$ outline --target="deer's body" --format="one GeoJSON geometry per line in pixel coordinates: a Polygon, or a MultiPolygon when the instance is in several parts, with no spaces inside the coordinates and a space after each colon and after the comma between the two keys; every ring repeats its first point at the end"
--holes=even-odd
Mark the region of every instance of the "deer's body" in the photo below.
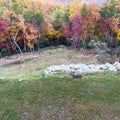
{"type": "Polygon", "coordinates": [[[83,76],[81,75],[75,75],[71,74],[72,78],[75,79],[83,79],[83,76]]]}

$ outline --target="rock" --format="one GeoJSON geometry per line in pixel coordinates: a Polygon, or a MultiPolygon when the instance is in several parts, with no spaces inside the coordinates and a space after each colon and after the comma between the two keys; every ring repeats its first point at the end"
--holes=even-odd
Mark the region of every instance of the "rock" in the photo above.
{"type": "Polygon", "coordinates": [[[46,75],[49,75],[50,73],[51,72],[47,69],[43,71],[45,72],[42,74],[46,75]]]}
{"type": "Polygon", "coordinates": [[[113,65],[109,63],[106,63],[105,66],[109,67],[107,68],[113,67],[113,65]]]}
{"type": "Polygon", "coordinates": [[[84,64],[76,64],[76,66],[78,69],[82,69],[84,71],[89,71],[90,70],[88,66],[84,64]]]}
{"type": "Polygon", "coordinates": [[[59,65],[60,69],[65,71],[69,71],[69,69],[70,69],[68,65],[61,64],[63,65],[59,65]]]}
{"type": "Polygon", "coordinates": [[[97,67],[101,70],[108,70],[108,67],[106,65],[102,64],[97,67]]]}
{"type": "Polygon", "coordinates": [[[119,71],[120,71],[120,63],[118,62],[116,62],[113,64],[115,68],[119,71]]]}
{"type": "Polygon", "coordinates": [[[90,72],[92,73],[95,72],[99,72],[100,71],[100,67],[96,65],[92,64],[87,66],[90,68],[90,72]]]}
{"type": "Polygon", "coordinates": [[[23,81],[23,79],[19,79],[19,82],[23,81]]]}
{"type": "Polygon", "coordinates": [[[71,70],[75,70],[76,68],[77,67],[73,64],[70,64],[69,67],[71,70]]]}
{"type": "Polygon", "coordinates": [[[74,73],[72,72],[77,73],[87,73],[100,72],[108,70],[116,72],[119,70],[120,70],[120,64],[119,62],[115,62],[113,65],[109,63],[98,65],[91,64],[91,65],[80,64],[76,64],[64,65],[65,64],[59,65],[55,65],[51,66],[45,70],[44,69],[44,73],[45,75],[58,73],[62,72],[63,73],[74,73]]]}
{"type": "Polygon", "coordinates": [[[83,73],[86,72],[82,70],[84,69],[78,69],[76,73],[80,73],[78,74],[83,73]]]}
{"type": "Polygon", "coordinates": [[[33,120],[34,117],[33,114],[27,111],[23,111],[22,114],[22,119],[20,120],[33,120]]]}
{"type": "Polygon", "coordinates": [[[107,63],[104,65],[108,67],[108,70],[116,72],[117,70],[112,64],[108,63],[107,63]]]}

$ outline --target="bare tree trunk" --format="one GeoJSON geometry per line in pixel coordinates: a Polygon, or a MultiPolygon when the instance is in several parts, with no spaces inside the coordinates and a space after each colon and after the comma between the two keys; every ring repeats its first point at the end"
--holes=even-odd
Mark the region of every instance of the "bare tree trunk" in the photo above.
{"type": "Polygon", "coordinates": [[[13,35],[13,41],[15,45],[16,45],[19,50],[22,55],[23,53],[21,49],[17,43],[16,40],[16,39],[13,35]]]}

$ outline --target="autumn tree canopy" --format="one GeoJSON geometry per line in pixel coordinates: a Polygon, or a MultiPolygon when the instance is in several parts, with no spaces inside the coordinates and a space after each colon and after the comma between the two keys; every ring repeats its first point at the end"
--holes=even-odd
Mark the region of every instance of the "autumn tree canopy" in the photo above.
{"type": "Polygon", "coordinates": [[[73,0],[75,1],[69,0],[62,1],[56,0],[49,0],[51,1],[43,0],[0,0],[0,49],[5,48],[13,52],[14,51],[15,52],[17,48],[20,51],[26,51],[26,49],[32,49],[34,48],[34,44],[38,44],[40,39],[43,40],[50,40],[54,39],[59,41],[62,37],[63,40],[63,38],[72,43],[75,41],[79,44],[80,42],[85,44],[85,43],[91,41],[89,40],[94,39],[97,35],[98,39],[109,38],[105,41],[112,45],[120,41],[120,4],[119,0],[110,0],[104,1],[104,3],[103,4],[96,2],[88,2],[80,0],[73,0]]]}

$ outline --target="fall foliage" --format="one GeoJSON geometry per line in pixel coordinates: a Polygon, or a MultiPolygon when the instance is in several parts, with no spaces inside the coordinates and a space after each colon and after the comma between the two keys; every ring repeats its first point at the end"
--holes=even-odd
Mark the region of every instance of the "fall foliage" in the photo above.
{"type": "Polygon", "coordinates": [[[2,0],[0,6],[0,50],[4,48],[7,48],[10,52],[11,53],[16,53],[16,51],[20,51],[21,53],[28,50],[33,50],[36,43],[39,47],[39,41],[42,40],[46,40],[48,41],[52,39],[60,40],[62,37],[73,44],[77,42],[76,46],[80,43],[86,44],[88,42],[96,36],[100,39],[106,37],[112,38],[112,41],[108,40],[107,42],[113,44],[120,41],[120,2],[116,0],[109,0],[103,4],[99,4],[96,2],[86,2],[82,1],[62,2],[55,0],[50,0],[49,2],[44,0],[13,0],[7,1],[9,0],[2,0]]]}

